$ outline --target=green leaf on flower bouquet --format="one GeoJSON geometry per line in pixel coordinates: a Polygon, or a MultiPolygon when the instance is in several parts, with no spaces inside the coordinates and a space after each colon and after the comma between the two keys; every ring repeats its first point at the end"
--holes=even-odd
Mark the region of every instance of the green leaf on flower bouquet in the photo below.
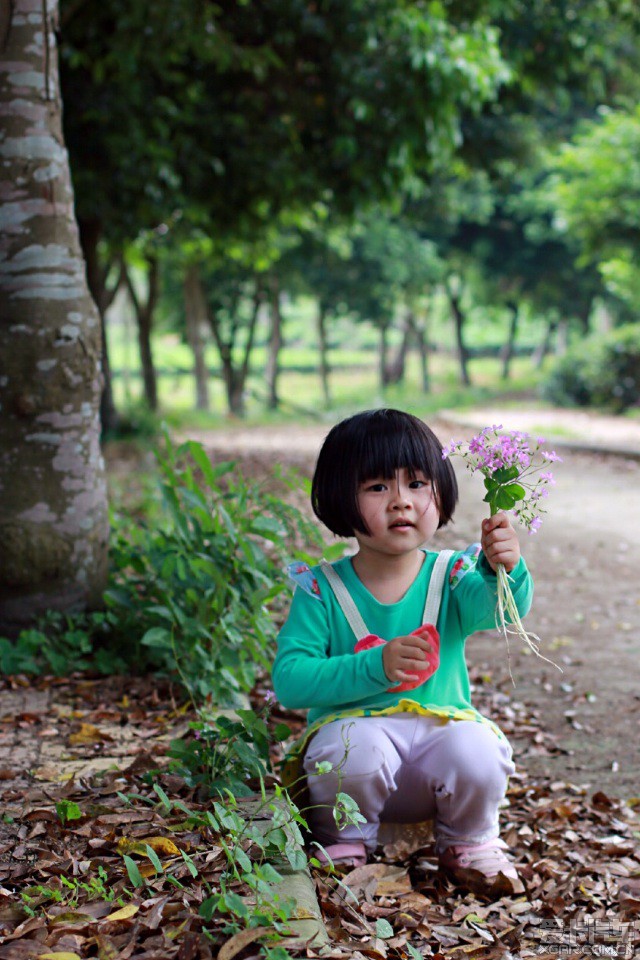
{"type": "Polygon", "coordinates": [[[512,480],[516,480],[519,475],[519,470],[517,466],[500,468],[493,472],[492,479],[501,484],[505,484],[512,480]]]}
{"type": "Polygon", "coordinates": [[[507,493],[517,501],[526,498],[526,491],[520,484],[514,483],[510,484],[504,488],[505,492],[507,493]]]}
{"type": "Polygon", "coordinates": [[[492,500],[499,509],[506,510],[511,510],[519,498],[513,496],[508,492],[508,488],[504,487],[500,487],[492,500]]]}
{"type": "Polygon", "coordinates": [[[495,490],[499,486],[499,482],[490,477],[485,477],[484,482],[485,488],[489,491],[495,490]]]}

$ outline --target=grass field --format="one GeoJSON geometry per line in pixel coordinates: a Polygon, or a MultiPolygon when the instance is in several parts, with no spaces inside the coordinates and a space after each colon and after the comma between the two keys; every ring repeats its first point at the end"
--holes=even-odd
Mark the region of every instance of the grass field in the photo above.
{"type": "MultiPolygon", "coordinates": [[[[370,324],[355,322],[346,316],[330,325],[331,405],[326,409],[319,378],[313,302],[302,300],[285,306],[285,346],[281,352],[280,409],[274,413],[265,410],[266,317],[258,330],[247,388],[247,421],[257,423],[263,422],[332,420],[351,411],[381,405],[398,406],[424,416],[446,408],[459,408],[500,398],[505,402],[526,395],[530,403],[535,397],[541,373],[534,370],[529,356],[520,356],[513,360],[511,378],[502,382],[499,357],[478,357],[470,361],[471,388],[461,387],[459,367],[453,349],[453,332],[448,314],[442,306],[434,311],[429,338],[438,349],[429,356],[431,388],[427,394],[422,391],[418,357],[415,351],[409,354],[405,383],[381,390],[378,372],[379,332],[370,324]]],[[[171,424],[211,427],[228,422],[226,398],[219,372],[219,359],[212,343],[207,344],[206,361],[211,372],[210,383],[210,414],[195,411],[195,387],[191,371],[193,362],[190,349],[175,332],[158,331],[153,338],[153,354],[159,377],[160,416],[171,424]]],[[[120,410],[134,409],[141,403],[142,387],[133,321],[123,310],[109,328],[109,342],[116,403],[120,410]]],[[[499,345],[506,334],[507,318],[470,311],[467,341],[476,351],[499,345]]],[[[532,348],[540,337],[540,325],[525,318],[518,345],[532,348]]],[[[389,338],[392,354],[401,337],[398,331],[392,330],[389,338]]]]}

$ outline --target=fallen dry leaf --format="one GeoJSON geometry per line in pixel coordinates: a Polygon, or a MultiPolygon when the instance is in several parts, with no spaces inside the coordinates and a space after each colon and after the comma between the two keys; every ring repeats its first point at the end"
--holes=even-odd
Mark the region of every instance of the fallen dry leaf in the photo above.
{"type": "Polygon", "coordinates": [[[272,928],[263,926],[242,931],[234,935],[223,945],[218,954],[218,960],[230,960],[246,947],[260,938],[273,932],[272,928]]]}
{"type": "Polygon", "coordinates": [[[139,905],[131,903],[105,917],[105,921],[116,921],[129,919],[136,915],[140,909],[139,905]]]}

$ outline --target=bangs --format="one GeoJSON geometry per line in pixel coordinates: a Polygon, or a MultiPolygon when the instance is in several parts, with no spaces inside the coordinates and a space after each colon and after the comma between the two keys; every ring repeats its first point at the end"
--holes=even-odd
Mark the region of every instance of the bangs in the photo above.
{"type": "Polygon", "coordinates": [[[357,465],[356,474],[357,482],[361,483],[376,478],[390,479],[395,476],[398,470],[406,468],[411,476],[421,471],[428,479],[435,481],[439,472],[439,462],[441,458],[429,443],[425,443],[425,432],[404,418],[399,422],[394,422],[395,418],[380,418],[374,429],[361,437],[361,450],[353,449],[353,462],[357,465]]]}

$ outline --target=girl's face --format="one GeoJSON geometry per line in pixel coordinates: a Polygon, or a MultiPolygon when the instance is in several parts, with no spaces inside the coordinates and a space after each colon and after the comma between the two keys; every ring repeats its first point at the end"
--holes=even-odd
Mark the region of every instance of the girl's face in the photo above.
{"type": "Polygon", "coordinates": [[[357,500],[361,515],[370,533],[366,535],[358,532],[354,534],[360,546],[390,555],[396,556],[416,550],[430,539],[438,528],[440,515],[431,481],[421,471],[411,475],[407,468],[400,468],[393,478],[376,477],[359,484],[357,500]]]}

